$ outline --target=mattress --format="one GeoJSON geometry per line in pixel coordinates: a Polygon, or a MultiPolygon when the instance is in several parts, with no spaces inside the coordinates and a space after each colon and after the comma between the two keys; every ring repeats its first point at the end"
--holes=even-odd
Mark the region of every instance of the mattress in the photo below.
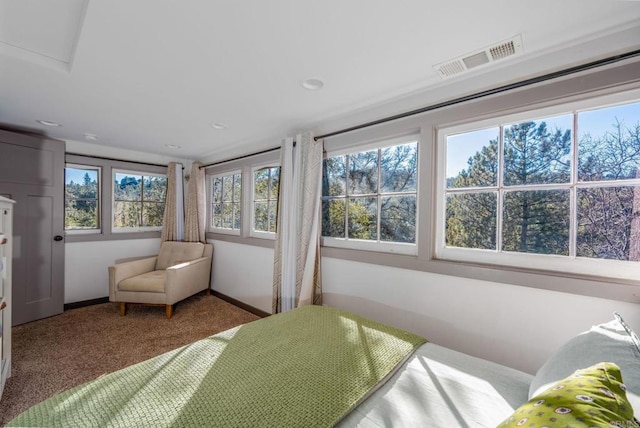
{"type": "Polygon", "coordinates": [[[392,376],[341,421],[337,426],[342,427],[494,427],[504,420],[518,407],[528,400],[528,388],[534,376],[485,360],[467,355],[432,343],[427,343],[420,346],[392,376]]]}

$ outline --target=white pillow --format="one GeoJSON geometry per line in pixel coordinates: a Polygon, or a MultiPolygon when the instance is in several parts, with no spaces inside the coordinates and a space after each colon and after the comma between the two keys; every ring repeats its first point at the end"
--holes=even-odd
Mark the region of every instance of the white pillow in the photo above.
{"type": "Polygon", "coordinates": [[[557,350],[543,365],[536,374],[529,388],[529,399],[540,393],[556,382],[561,380],[570,375],[577,370],[601,362],[612,362],[620,366],[623,381],[627,389],[627,395],[636,415],[640,415],[640,340],[619,314],[614,313],[615,319],[607,323],[594,326],[589,330],[571,339],[557,350]]]}

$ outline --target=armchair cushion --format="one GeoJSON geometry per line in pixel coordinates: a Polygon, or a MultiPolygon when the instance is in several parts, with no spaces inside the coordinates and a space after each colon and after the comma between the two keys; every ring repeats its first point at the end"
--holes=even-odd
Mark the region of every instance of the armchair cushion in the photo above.
{"type": "Polygon", "coordinates": [[[146,292],[154,292],[161,293],[165,292],[165,280],[166,274],[165,270],[156,270],[122,280],[118,285],[118,289],[121,291],[146,292]]]}
{"type": "Polygon", "coordinates": [[[184,242],[166,241],[161,244],[160,251],[157,260],[155,270],[163,270],[180,262],[193,260],[202,257],[205,247],[203,243],[197,242],[184,242]]]}

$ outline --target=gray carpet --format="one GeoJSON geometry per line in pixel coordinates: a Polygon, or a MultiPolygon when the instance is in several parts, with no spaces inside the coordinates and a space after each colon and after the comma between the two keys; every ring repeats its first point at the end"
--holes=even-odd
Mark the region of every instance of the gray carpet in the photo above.
{"type": "Polygon", "coordinates": [[[69,310],[60,315],[26,324],[12,328],[12,376],[7,382],[0,404],[0,425],[4,425],[24,410],[52,395],[103,375],[238,325],[255,320],[259,317],[215,297],[199,294],[177,304],[171,321],[166,319],[164,307],[130,306],[126,316],[120,317],[118,304],[108,303],[69,310]]]}

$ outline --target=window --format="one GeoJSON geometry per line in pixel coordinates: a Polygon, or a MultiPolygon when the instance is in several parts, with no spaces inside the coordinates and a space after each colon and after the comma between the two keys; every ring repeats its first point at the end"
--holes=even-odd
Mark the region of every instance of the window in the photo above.
{"type": "Polygon", "coordinates": [[[253,171],[253,222],[252,235],[260,237],[266,233],[270,237],[274,237],[276,230],[280,167],[263,167],[253,171]]]}
{"type": "Polygon", "coordinates": [[[216,175],[211,178],[211,217],[210,226],[213,231],[217,232],[238,234],[240,233],[242,209],[242,176],[240,170],[222,175],[216,175]]]}
{"type": "Polygon", "coordinates": [[[73,231],[77,233],[86,232],[100,232],[100,175],[101,169],[97,167],[67,164],[65,171],[65,228],[66,232],[73,231]]]}
{"type": "Polygon", "coordinates": [[[114,170],[113,175],[113,232],[120,232],[150,230],[158,230],[162,228],[167,184],[166,176],[154,174],[114,170]]]}
{"type": "Polygon", "coordinates": [[[443,196],[440,210],[437,254],[443,258],[611,276],[612,271],[623,277],[636,277],[637,265],[628,262],[640,260],[640,102],[544,116],[529,112],[529,117],[506,118],[497,126],[443,130],[440,135],[444,156],[441,166],[446,173],[440,189],[443,196]],[[611,261],[617,262],[618,269],[611,269],[611,261]]]}
{"type": "Polygon", "coordinates": [[[389,141],[379,144],[375,147],[358,152],[329,156],[324,161],[322,200],[322,234],[324,238],[324,245],[398,252],[416,254],[417,144],[417,137],[393,141],[389,141]]]}
{"type": "Polygon", "coordinates": [[[166,166],[67,153],[65,153],[65,222],[66,242],[80,242],[155,238],[159,238],[163,219],[166,182],[166,166]],[[143,191],[132,189],[134,181],[146,184],[143,191]],[[145,216],[142,220],[133,212],[136,204],[138,213],[145,216]]]}

